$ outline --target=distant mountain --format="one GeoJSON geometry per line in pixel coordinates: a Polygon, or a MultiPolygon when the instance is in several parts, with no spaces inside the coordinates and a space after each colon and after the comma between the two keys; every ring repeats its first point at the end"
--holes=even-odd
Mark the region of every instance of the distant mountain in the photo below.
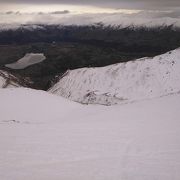
{"type": "Polygon", "coordinates": [[[126,63],[121,63],[99,68],[85,68],[69,71],[68,71],[60,78],[58,83],[53,86],[49,91],[50,92],[70,99],[81,103],[90,104],[97,104],[110,105],[114,104],[131,102],[133,101],[157,97],[166,96],[166,95],[180,92],[180,48],[175,50],[152,58],[145,58],[139,59],[135,61],[130,61],[126,63]]]}
{"type": "Polygon", "coordinates": [[[0,44],[15,44],[38,43],[42,42],[47,43],[70,42],[97,45],[105,47],[118,47],[121,51],[144,52],[161,52],[171,50],[176,48],[180,46],[180,38],[179,34],[180,32],[180,28],[172,25],[168,26],[165,25],[161,26],[148,27],[140,26],[130,26],[124,27],[120,25],[118,26],[105,25],[102,23],[96,23],[98,24],[80,26],[74,25],[65,26],[61,25],[22,25],[14,29],[7,29],[0,31],[0,44]]]}

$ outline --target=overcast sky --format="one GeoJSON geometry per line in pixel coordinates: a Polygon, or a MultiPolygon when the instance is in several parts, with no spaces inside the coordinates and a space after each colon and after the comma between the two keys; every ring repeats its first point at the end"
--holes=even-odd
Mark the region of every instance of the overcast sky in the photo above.
{"type": "Polygon", "coordinates": [[[61,4],[82,6],[83,5],[90,6],[94,6],[102,8],[123,9],[129,9],[148,10],[175,10],[180,10],[180,0],[0,0],[0,10],[16,10],[17,7],[23,5],[24,5],[25,8],[25,5],[37,5],[35,6],[44,5],[42,6],[49,5],[47,6],[57,4],[61,5],[61,4]]]}
{"type": "Polygon", "coordinates": [[[160,25],[170,25],[172,24],[180,27],[180,0],[0,0],[0,29],[3,23],[4,24],[22,24],[67,24],[65,25],[74,24],[78,24],[80,25],[97,23],[98,22],[102,22],[106,24],[121,25],[127,26],[132,25],[145,25],[149,26],[160,25]]]}

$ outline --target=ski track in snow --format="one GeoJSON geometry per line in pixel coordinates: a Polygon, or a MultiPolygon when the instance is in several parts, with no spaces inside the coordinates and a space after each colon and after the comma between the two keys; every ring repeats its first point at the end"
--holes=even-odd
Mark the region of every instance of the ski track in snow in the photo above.
{"type": "Polygon", "coordinates": [[[146,101],[138,102],[130,104],[113,106],[82,105],[48,93],[29,89],[16,88],[14,89],[0,89],[0,152],[0,180],[50,180],[110,180],[179,180],[180,174],[180,123],[179,119],[180,115],[180,95],[178,94],[146,101]]]}

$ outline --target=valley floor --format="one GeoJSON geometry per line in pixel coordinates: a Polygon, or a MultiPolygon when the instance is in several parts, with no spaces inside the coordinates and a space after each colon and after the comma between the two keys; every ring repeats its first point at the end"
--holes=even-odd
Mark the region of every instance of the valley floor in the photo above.
{"type": "Polygon", "coordinates": [[[18,88],[16,89],[6,89],[0,90],[0,177],[1,180],[66,180],[179,180],[180,174],[180,96],[179,94],[152,100],[143,101],[135,103],[108,107],[95,105],[80,105],[54,95],[39,91],[18,88]]]}

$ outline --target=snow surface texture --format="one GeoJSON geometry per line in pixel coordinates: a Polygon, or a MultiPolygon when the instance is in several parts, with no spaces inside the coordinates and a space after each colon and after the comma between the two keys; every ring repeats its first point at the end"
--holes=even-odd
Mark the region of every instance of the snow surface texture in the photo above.
{"type": "Polygon", "coordinates": [[[90,104],[96,104],[111,105],[121,103],[125,103],[134,101],[139,100],[152,98],[164,96],[169,94],[176,93],[180,91],[180,48],[175,50],[167,53],[153,58],[145,58],[139,59],[135,61],[131,61],[126,63],[121,63],[104,67],[98,68],[85,68],[69,71],[60,79],[58,83],[53,86],[49,91],[50,92],[81,103],[90,104]]]}
{"type": "Polygon", "coordinates": [[[18,79],[14,76],[4,71],[0,70],[0,88],[8,88],[15,87],[19,87],[22,86],[18,83],[18,79]]]}
{"type": "Polygon", "coordinates": [[[25,56],[16,62],[15,63],[4,65],[7,67],[13,69],[23,69],[27,67],[41,62],[45,60],[47,58],[43,55],[45,54],[38,53],[40,54],[29,53],[28,52],[25,56]]]}
{"type": "Polygon", "coordinates": [[[180,105],[180,95],[178,94],[156,99],[128,104],[108,107],[104,106],[92,105],[87,106],[78,104],[67,100],[60,97],[49,94],[45,92],[27,89],[16,88],[12,89],[1,89],[0,94],[0,180],[50,180],[115,180],[179,180],[180,174],[180,120],[180,113],[179,109],[180,105]]]}
{"type": "Polygon", "coordinates": [[[34,89],[18,88],[16,90],[13,88],[9,89],[0,89],[0,98],[2,103],[0,104],[1,120],[23,120],[23,122],[31,122],[32,124],[32,119],[39,122],[41,121],[44,122],[47,120],[45,119],[50,120],[53,115],[53,120],[57,116],[59,119],[65,112],[65,115],[68,109],[65,108],[67,107],[70,109],[74,107],[79,107],[80,104],[78,104],[74,102],[68,101],[64,98],[58,97],[43,91],[33,90],[34,89]],[[49,107],[53,105],[54,109],[49,107]],[[9,104],[7,103],[5,102],[9,102],[9,104]],[[12,113],[7,113],[10,112],[12,113]]]}

